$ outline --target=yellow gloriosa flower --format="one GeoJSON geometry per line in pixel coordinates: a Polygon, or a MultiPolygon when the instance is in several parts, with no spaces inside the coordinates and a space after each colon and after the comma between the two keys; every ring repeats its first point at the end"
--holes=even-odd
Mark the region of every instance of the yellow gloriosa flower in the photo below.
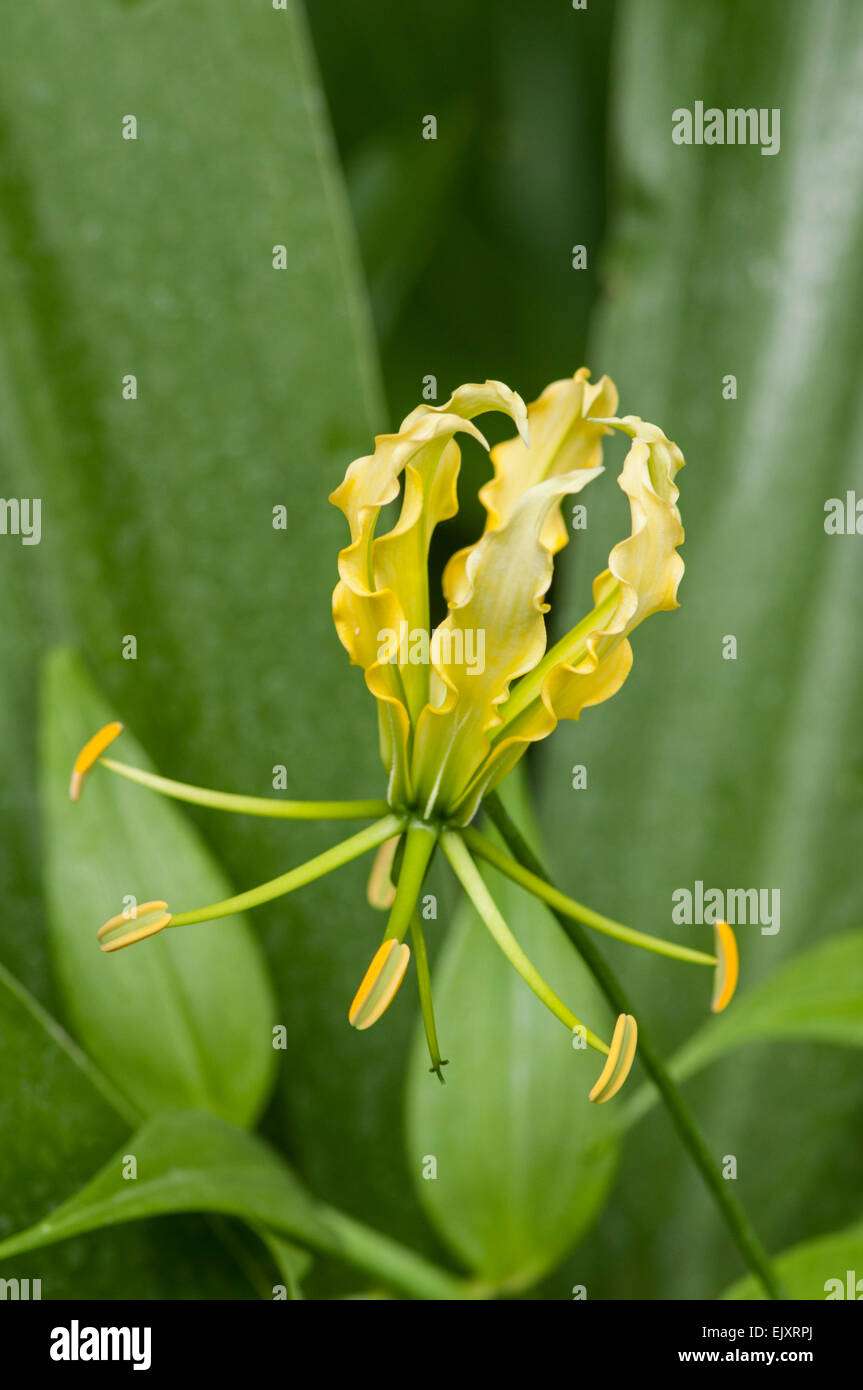
{"type": "Polygon", "coordinates": [[[679,945],[625,927],[565,896],[470,825],[482,802],[533,743],[618,691],[632,667],[631,632],[648,614],[676,607],[683,536],[675,479],[684,457],[658,427],[635,416],[617,416],[617,389],[607,376],[594,385],[583,367],[572,378],[553,382],[530,407],[501,382],[461,386],[443,407],[418,406],[396,432],[376,437],[374,452],[353,462],[331,499],[348,520],[351,541],[339,554],[333,613],[338,635],[377,701],[380,748],[388,779],[386,800],[291,802],[206,789],[166,779],[102,756],[123,726],[112,723],[93,737],[76,759],[70,792],[76,800],[86,775],[97,761],[114,772],[176,799],[240,813],[292,819],[370,819],[373,824],[278,878],[219,903],[174,914],[162,900],[148,901],[131,922],[121,913],[100,929],[102,949],[110,952],[184,925],[225,917],[295,890],[367,851],[376,850],[368,901],[388,912],[386,931],[349,1010],[349,1022],[360,1031],[372,1026],[391,1005],[412,956],[404,937],[411,934],[422,1011],[433,1069],[442,1079],[427,955],[417,904],[430,863],[439,847],[495,941],[534,993],[569,1030],[606,1057],[589,1099],[602,1104],[619,1091],[634,1061],[638,1028],[631,1014],[620,1013],[610,1045],[582,1023],[549,986],[523,952],[495,904],[474,857],[492,865],[557,911],[604,934],[664,956],[713,967],[713,1010],[725,1008],[735,990],[738,968],[736,941],[727,923],[717,926],[715,955],[679,945]],[[630,502],[631,531],[611,549],[607,567],[593,582],[593,608],[549,649],[544,616],[555,556],[568,542],[560,505],[601,475],[603,440],[617,430],[630,441],[618,483],[630,502]],[[456,514],[461,435],[489,447],[473,420],[488,410],[509,415],[516,434],[490,451],[494,477],[479,491],[487,518],[477,542],[453,555],[442,574],[447,617],[432,630],[428,559],[434,529],[456,514]],[[401,498],[398,518],[387,532],[376,534],[382,511],[401,498]]]}
{"type": "Polygon", "coordinates": [[[675,607],[683,563],[676,551],[683,539],[675,477],[684,460],[678,448],[657,427],[632,416],[616,418],[617,391],[607,376],[591,386],[586,368],[570,379],[553,382],[530,407],[499,381],[461,388],[441,407],[421,406],[406,418],[397,434],[378,436],[374,453],[353,462],[331,500],[349,520],[351,542],[340,554],[333,609],[338,635],[378,702],[381,753],[389,778],[389,804],[456,825],[472,820],[485,792],[497,785],[533,742],[548,736],[560,718],[577,719],[585,707],[600,703],[619,689],[633,664],[628,635],[650,613],[675,607]],[[618,483],[629,498],[632,533],[612,549],[607,567],[593,582],[594,608],[548,651],[544,599],[552,578],[554,557],[568,541],[560,501],[581,491],[602,472],[602,440],[617,429],[632,440],[618,483]],[[481,539],[452,557],[442,579],[449,612],[441,625],[430,633],[428,558],[433,529],[456,513],[461,433],[485,443],[472,418],[489,409],[509,414],[517,429],[515,437],[491,450],[494,477],[480,492],[487,518],[481,539]],[[403,474],[400,516],[390,531],[376,535],[381,510],[396,499],[403,474]],[[384,634],[404,634],[407,640],[387,644],[384,634]],[[483,650],[482,666],[466,654],[483,650]]]}

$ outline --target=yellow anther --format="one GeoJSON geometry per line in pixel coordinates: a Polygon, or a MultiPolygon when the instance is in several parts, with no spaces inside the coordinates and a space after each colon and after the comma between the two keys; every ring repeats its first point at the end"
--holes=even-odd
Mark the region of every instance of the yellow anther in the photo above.
{"type": "Polygon", "coordinates": [[[715,939],[717,959],[714,975],[714,987],[711,1007],[714,1012],[720,1012],[727,1006],[734,994],[739,974],[739,956],[736,938],[728,922],[720,921],[715,924],[715,939]]]}
{"type": "Polygon", "coordinates": [[[78,801],[83,783],[86,775],[105,750],[119,735],[123,729],[123,725],[115,721],[103,727],[86,743],[76,758],[69,788],[70,799],[74,802],[78,801]]]}
{"type": "Polygon", "coordinates": [[[108,920],[99,930],[97,934],[103,952],[111,952],[133,944],[159,932],[171,922],[172,916],[167,910],[167,902],[160,900],[156,900],[137,905],[133,909],[117,915],[108,920]],[[109,942],[104,938],[113,937],[109,942]]]}
{"type": "Polygon", "coordinates": [[[410,948],[394,938],[388,938],[378,949],[366,973],[349,1010],[349,1023],[358,1030],[367,1029],[379,1019],[392,1001],[403,979],[410,956],[410,948]]]}
{"type": "Polygon", "coordinates": [[[391,873],[400,836],[394,836],[381,844],[375,856],[367,885],[367,898],[370,905],[375,909],[387,911],[391,908],[396,896],[396,888],[392,881],[391,873]]]}
{"type": "Polygon", "coordinates": [[[634,1016],[622,1014],[618,1017],[606,1062],[600,1075],[589,1094],[590,1101],[600,1104],[608,1101],[620,1090],[630,1071],[635,1055],[637,1043],[637,1025],[634,1016]]]}

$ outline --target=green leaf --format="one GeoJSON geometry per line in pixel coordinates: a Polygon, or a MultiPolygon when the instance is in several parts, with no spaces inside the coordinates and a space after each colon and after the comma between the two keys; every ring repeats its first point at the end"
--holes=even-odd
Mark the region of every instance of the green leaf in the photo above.
{"type": "Polygon", "coordinates": [[[191,1210],[209,1210],[268,1225],[313,1245],[324,1237],[316,1206],[290,1171],[261,1141],[213,1117],[197,1112],[174,1112],[152,1117],[79,1192],[53,1210],[37,1225],[0,1244],[0,1256],[51,1244],[88,1231],[149,1216],[191,1210]],[[135,1160],[136,1174],[131,1174],[131,1160],[135,1160]]]}
{"type": "Polygon", "coordinates": [[[313,1262],[309,1253],[265,1227],[257,1226],[257,1233],[270,1252],[284,1281],[287,1301],[301,1301],[304,1297],[301,1284],[311,1267],[313,1262]]]}
{"type": "Polygon", "coordinates": [[[0,1089],[0,1193],[1,1231],[24,1210],[44,1201],[54,1185],[85,1177],[136,1120],[126,1103],[61,1028],[6,969],[0,965],[0,1073],[5,1083],[0,1089]]]}
{"type": "MultiPolygon", "coordinates": [[[[421,1202],[438,1231],[465,1264],[498,1287],[517,1290],[534,1282],[573,1246],[602,1205],[615,1167],[616,1149],[607,1137],[611,1128],[610,1107],[593,1106],[586,1097],[603,1064],[597,1053],[573,1050],[571,1038],[509,964],[470,905],[463,901],[456,911],[432,977],[439,1039],[448,1064],[443,1087],[429,1071],[423,1030],[417,1029],[409,1063],[407,1105],[409,1167],[421,1202]]],[[[544,906],[490,870],[485,876],[497,903],[517,939],[556,993],[591,1027],[610,1036],[608,1011],[563,933],[544,906]]],[[[529,815],[523,803],[519,819],[529,815]]]]}
{"type": "Polygon", "coordinates": [[[687,1075],[730,1047],[744,1041],[778,1038],[824,1042],[844,1046],[863,1047],[863,928],[842,933],[790,959],[773,974],[731,1004],[722,1015],[699,1031],[683,1048],[678,1061],[682,1075],[687,1075]]]}
{"type": "MultiPolygon", "coordinates": [[[[69,1017],[81,1042],[122,1093],[145,1114],[163,1108],[206,1108],[241,1125],[252,1122],[262,1109],[272,1084],[275,1062],[272,1033],[276,1005],[265,967],[247,922],[241,918],[165,931],[130,948],[106,955],[99,950],[95,929],[129,904],[163,897],[176,911],[229,897],[231,888],[182,811],[171,801],[135,787],[97,765],[76,805],[68,799],[68,780],[77,752],[94,732],[112,719],[114,712],[98,695],[76,658],[61,649],[47,661],[43,698],[43,807],[45,831],[45,880],[52,948],[69,1017]]],[[[149,766],[131,735],[123,734],[123,755],[139,766],[149,766]]]]}
{"type": "MultiPolygon", "coordinates": [[[[858,1301],[863,1295],[857,1291],[857,1280],[863,1278],[863,1223],[801,1244],[777,1256],[774,1263],[792,1299],[817,1300],[851,1298],[858,1301]]],[[[749,1277],[736,1281],[720,1297],[727,1300],[765,1300],[764,1290],[756,1279],[749,1277]]]]}
{"type": "MultiPolygon", "coordinates": [[[[16,979],[0,965],[0,1132],[0,1239],[38,1219],[70,1188],[85,1182],[123,1140],[134,1120],[122,1098],[67,1034],[16,979]]],[[[24,1255],[3,1258],[0,1273],[5,1278],[40,1279],[43,1299],[81,1297],[83,1290],[91,1298],[176,1298],[187,1296],[190,1285],[201,1298],[248,1298],[252,1292],[203,1218],[187,1216],[156,1228],[143,1226],[123,1233],[103,1233],[96,1249],[92,1241],[80,1239],[36,1259],[24,1255]]]]}
{"type": "MultiPolygon", "coordinates": [[[[690,1078],[719,1057],[745,1043],[761,1041],[820,1042],[852,1047],[863,1047],[863,929],[845,932],[789,960],[764,981],[734,1000],[721,1015],[704,1024],[680,1049],[669,1065],[678,1082],[690,1078]]],[[[656,1100],[653,1090],[638,1093],[624,1113],[629,1124],[643,1114],[656,1100]]]]}
{"type": "Polygon", "coordinates": [[[49,1245],[82,1233],[158,1215],[202,1210],[240,1218],[256,1227],[264,1227],[371,1272],[409,1294],[430,1299],[469,1297],[468,1287],[417,1256],[311,1197],[288,1166],[262,1140],[202,1112],[175,1112],[155,1116],[114,1155],[92,1181],[37,1224],[0,1243],[0,1258],[49,1245]]]}
{"type": "MultiPolygon", "coordinates": [[[[693,13],[683,0],[619,8],[616,35],[614,228],[605,257],[606,304],[589,361],[619,383],[622,409],[658,422],[685,452],[679,504],[686,529],[680,611],[653,618],[633,634],[634,669],[619,695],[558,732],[541,751],[542,820],[553,846],[552,868],[563,889],[621,922],[696,945],[709,938],[709,928],[674,926],[672,893],[683,887],[780,890],[782,927],[775,935],[741,928],[741,991],[770,976],[782,962],[861,921],[860,845],[863,840],[863,755],[860,537],[825,534],[825,503],[861,486],[863,437],[857,427],[863,334],[863,171],[857,79],[863,48],[863,9],[853,0],[839,0],[827,9],[782,1],[708,0],[693,13]],[[676,145],[671,138],[673,110],[699,101],[714,107],[781,110],[781,152],[763,157],[757,146],[676,145]],[[574,793],[568,773],[575,763],[588,767],[588,790],[574,793]],[[736,637],[736,660],[722,657],[726,636],[736,637]],[[722,397],[728,375],[736,377],[736,399],[722,397]]],[[[859,1208],[859,1173],[853,1168],[863,1135],[860,1058],[851,1053],[789,1047],[786,1041],[701,1077],[692,1103],[717,1157],[738,1155],[738,1193],[770,1250],[847,1223],[859,1208]]],[[[647,1212],[663,1240],[645,1241],[623,1262],[606,1227],[583,1255],[593,1262],[595,1296],[698,1298],[735,1276],[737,1256],[659,1109],[633,1142],[616,1196],[619,1219],[639,1225],[647,1212]]],[[[602,944],[662,1049],[669,1054],[705,1020],[704,991],[694,970],[602,944]]],[[[627,526],[611,451],[606,478],[589,500],[589,525],[554,596],[561,631],[586,611],[590,582],[627,526]]]]}
{"type": "MultiPolygon", "coordinates": [[[[336,638],[329,605],[346,526],[326,496],[389,420],[379,396],[375,355],[346,203],[299,2],[285,11],[218,0],[124,6],[88,0],[74,12],[37,0],[10,13],[0,51],[0,412],[5,495],[43,499],[41,545],[0,544],[0,719],[12,758],[0,787],[4,960],[55,1010],[42,917],[35,736],[38,668],[45,648],[60,640],[80,649],[106,698],[167,776],[261,795],[272,794],[274,767],[287,767],[289,794],[301,797],[383,794],[374,704],[336,638]],[[139,140],[121,139],[121,119],[129,111],[139,118],[139,140]],[[126,633],[138,636],[137,661],[120,659],[126,633]],[[288,270],[273,270],[272,247],[288,246],[288,270]],[[122,400],[121,380],[137,374],[138,399],[122,400]],[[276,505],[287,507],[287,530],[272,528],[276,505]]],[[[367,1215],[424,1231],[397,1145],[380,1147],[380,1133],[397,1131],[404,1052],[413,1017],[406,1009],[359,1043],[345,1013],[374,949],[378,925],[363,896],[366,863],[254,914],[271,962],[287,1038],[267,1123],[321,1190],[356,1201],[367,1215]]],[[[334,827],[264,822],[191,809],[189,815],[237,887],[270,878],[334,842],[334,827]]]]}

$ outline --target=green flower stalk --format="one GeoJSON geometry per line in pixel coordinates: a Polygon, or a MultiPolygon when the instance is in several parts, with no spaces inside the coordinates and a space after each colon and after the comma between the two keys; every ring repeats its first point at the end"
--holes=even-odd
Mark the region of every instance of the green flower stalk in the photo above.
{"type": "Polygon", "coordinates": [[[381,755],[387,778],[385,799],[292,802],[207,790],[160,777],[103,756],[123,726],[110,724],[89,742],[75,763],[70,793],[75,801],[94,763],[164,795],[225,811],[290,819],[368,819],[373,823],[306,863],[224,902],[174,913],[158,899],[101,927],[101,949],[111,952],[171,928],[225,917],[293,891],[368,851],[377,850],[369,882],[369,901],[388,912],[385,933],[349,1009],[349,1022],[359,1030],[373,1026],[389,1007],[405,975],[413,951],[432,1070],[443,1080],[426,947],[417,906],[430,864],[440,850],[496,943],[533,992],[571,1034],[604,1057],[602,1072],[588,1094],[597,1104],[610,1100],[625,1082],[637,1050],[635,1017],[621,1012],[609,1043],[586,1025],[543,979],[507,926],[477,865],[482,859],[564,915],[594,930],[660,956],[713,969],[713,1009],[724,1009],[734,991],[738,970],[736,942],[728,924],[717,925],[713,953],[687,948],[628,928],[570,899],[502,850],[472,825],[483,802],[536,741],[619,691],[632,666],[630,634],[651,613],[675,608],[683,564],[677,550],[684,538],[675,479],[684,457],[658,427],[633,416],[617,416],[617,389],[607,376],[594,385],[583,367],[572,378],[553,382],[531,406],[500,382],[461,386],[443,407],[420,406],[405,419],[397,433],[377,436],[373,453],[354,461],[331,499],[348,520],[350,543],[340,552],[332,612],[339,637],[376,700],[381,755]],[[555,557],[568,540],[560,505],[601,475],[603,439],[616,430],[630,440],[618,483],[630,502],[631,532],[610,551],[607,568],[593,581],[593,609],[549,648],[545,617],[555,557]],[[488,410],[509,416],[517,433],[490,451],[495,476],[479,491],[487,518],[479,540],[451,557],[442,577],[448,616],[432,630],[428,556],[435,527],[456,514],[461,434],[489,448],[473,419],[488,410]],[[401,498],[400,512],[389,532],[377,534],[382,509],[401,498]]]}

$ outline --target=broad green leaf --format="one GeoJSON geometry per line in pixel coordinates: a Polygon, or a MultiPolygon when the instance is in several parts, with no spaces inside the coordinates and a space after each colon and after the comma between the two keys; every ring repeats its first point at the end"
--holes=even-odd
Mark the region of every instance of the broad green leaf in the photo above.
{"type": "MultiPolygon", "coordinates": [[[[43,797],[45,880],[52,948],[69,1018],[80,1041],[121,1092],[144,1114],[163,1108],[205,1108],[242,1125],[255,1120],[267,1098],[276,1065],[272,1031],[276,1006],[265,966],[246,920],[235,917],[195,927],[170,929],[124,950],[103,954],[96,939],[96,928],[129,905],[162,898],[176,911],[226,898],[232,890],[178,804],[136,787],[97,765],[90,775],[78,804],[68,798],[69,770],[84,742],[114,716],[73,655],[60,649],[47,662],[43,694],[43,797]]],[[[123,733],[123,753],[131,763],[148,765],[132,734],[123,733]]]]}
{"type": "MultiPolygon", "coordinates": [[[[678,1082],[689,1078],[721,1056],[745,1043],[761,1041],[820,1042],[852,1047],[863,1047],[863,929],[846,932],[794,957],[750,991],[734,999],[730,1007],[704,1025],[684,1044],[669,1065],[678,1082]]],[[[624,1114],[630,1123],[655,1103],[655,1092],[640,1091],[624,1114]]]]}
{"type": "MultiPolygon", "coordinates": [[[[621,408],[659,422],[687,456],[679,501],[686,532],[680,611],[653,619],[634,636],[634,671],[618,696],[555,735],[541,750],[541,809],[561,887],[620,921],[696,945],[710,929],[672,924],[672,894],[701,880],[705,887],[780,890],[781,930],[741,929],[741,996],[792,956],[861,922],[863,603],[860,537],[825,533],[825,504],[861,486],[863,439],[858,423],[863,330],[863,145],[859,140],[863,10],[852,0],[814,7],[798,0],[707,0],[696,9],[682,0],[619,6],[614,66],[615,218],[605,262],[607,299],[589,360],[620,386],[621,408]],[[700,101],[714,107],[781,111],[781,149],[765,157],[756,145],[677,145],[672,140],[672,112],[700,101]],[[577,763],[588,767],[588,789],[573,792],[569,770],[577,763]]],[[[858,1212],[863,1079],[857,1054],[787,1044],[737,1053],[734,1066],[713,1069],[686,1091],[716,1156],[738,1156],[737,1192],[770,1250],[845,1224],[858,1212]]],[[[663,1239],[644,1240],[621,1262],[608,1224],[582,1254],[593,1270],[595,1296],[690,1298],[709,1295],[739,1272],[739,1256],[659,1108],[632,1137],[615,1199],[615,1217],[638,1229],[646,1214],[663,1239]]],[[[705,990],[697,970],[602,944],[666,1055],[705,1022],[705,990]]],[[[552,605],[567,626],[585,609],[588,585],[626,524],[611,467],[590,503],[589,524],[552,605]]]]}
{"type": "MultiPolygon", "coordinates": [[[[0,1240],[36,1221],[72,1188],[85,1182],[123,1140],[136,1121],[121,1096],[57,1023],[10,973],[0,966],[0,1195],[0,1240]]],[[[89,1298],[181,1298],[192,1288],[199,1297],[248,1298],[253,1292],[204,1218],[189,1216],[156,1227],[140,1226],[124,1232],[102,1232],[96,1245],[88,1238],[72,1241],[54,1251],[0,1257],[0,1278],[40,1279],[42,1299],[80,1298],[85,1291],[89,1298]]]]}
{"type": "MultiPolygon", "coordinates": [[[[0,718],[11,757],[0,789],[4,959],[40,998],[55,1008],[42,923],[36,784],[37,672],[44,648],[58,640],[76,645],[119,719],[139,737],[161,772],[198,783],[269,795],[276,767],[285,766],[291,795],[375,796],[384,790],[373,703],[336,639],[329,607],[344,522],[326,500],[348,465],[390,421],[380,403],[374,351],[347,210],[300,8],[217,0],[128,5],[86,0],[72,8],[37,0],[9,10],[0,47],[0,441],[4,465],[3,495],[43,499],[43,534],[39,547],[0,537],[0,718]],[[120,135],[125,113],[139,117],[137,142],[120,135]],[[122,377],[137,375],[138,399],[122,399],[122,377]],[[272,269],[275,244],[288,247],[288,270],[272,269]],[[121,659],[126,634],[138,638],[137,661],[121,659]],[[275,506],[287,508],[287,529],[273,529],[275,506]]],[[[270,956],[287,1037],[268,1123],[323,1192],[356,1200],[366,1214],[423,1230],[397,1145],[380,1145],[380,1133],[397,1132],[409,1009],[359,1043],[345,1014],[372,952],[379,924],[364,900],[365,863],[254,915],[270,956]]],[[[263,822],[191,809],[189,814],[238,888],[274,876],[337,839],[337,827],[263,822]]]]}
{"type": "Polygon", "coordinates": [[[262,1226],[378,1275],[395,1287],[424,1299],[467,1298],[469,1287],[392,1242],[311,1197],[288,1166],[262,1140],[202,1112],[172,1112],[153,1117],[109,1160],[95,1178],[34,1226],[0,1243],[0,1258],[52,1244],[86,1232],[158,1215],[207,1211],[240,1218],[256,1227],[262,1226]]]}
{"type": "Polygon", "coordinates": [[[0,967],[0,1074],[4,1083],[0,1089],[0,1209],[3,1234],[8,1234],[8,1224],[36,1201],[47,1199],[53,1185],[83,1178],[111,1149],[136,1120],[135,1112],[48,1014],[4,967],[0,967]]]}
{"type": "MultiPolygon", "coordinates": [[[[433,974],[434,1004],[443,1056],[449,1059],[443,1087],[429,1071],[424,1035],[418,1028],[410,1057],[407,1094],[409,1167],[419,1196],[433,1224],[464,1263],[500,1288],[518,1289],[534,1282],[573,1246],[602,1205],[615,1165],[616,1150],[610,1141],[611,1107],[594,1107],[586,1097],[602,1067],[602,1057],[588,1050],[573,1050],[572,1039],[513,970],[472,908],[463,901],[455,913],[433,974]]],[[[486,877],[494,897],[517,939],[553,989],[587,1025],[610,1037],[608,1011],[563,932],[544,907],[490,870],[486,877]]],[[[524,804],[519,819],[528,819],[524,804]]]]}
{"type": "MultiPolygon", "coordinates": [[[[858,1301],[863,1297],[863,1273],[863,1223],[801,1244],[777,1256],[774,1263],[792,1298],[803,1300],[850,1299],[858,1301]]],[[[757,1280],[747,1277],[736,1282],[720,1296],[727,1300],[765,1300],[764,1290],[757,1280]]]]}

